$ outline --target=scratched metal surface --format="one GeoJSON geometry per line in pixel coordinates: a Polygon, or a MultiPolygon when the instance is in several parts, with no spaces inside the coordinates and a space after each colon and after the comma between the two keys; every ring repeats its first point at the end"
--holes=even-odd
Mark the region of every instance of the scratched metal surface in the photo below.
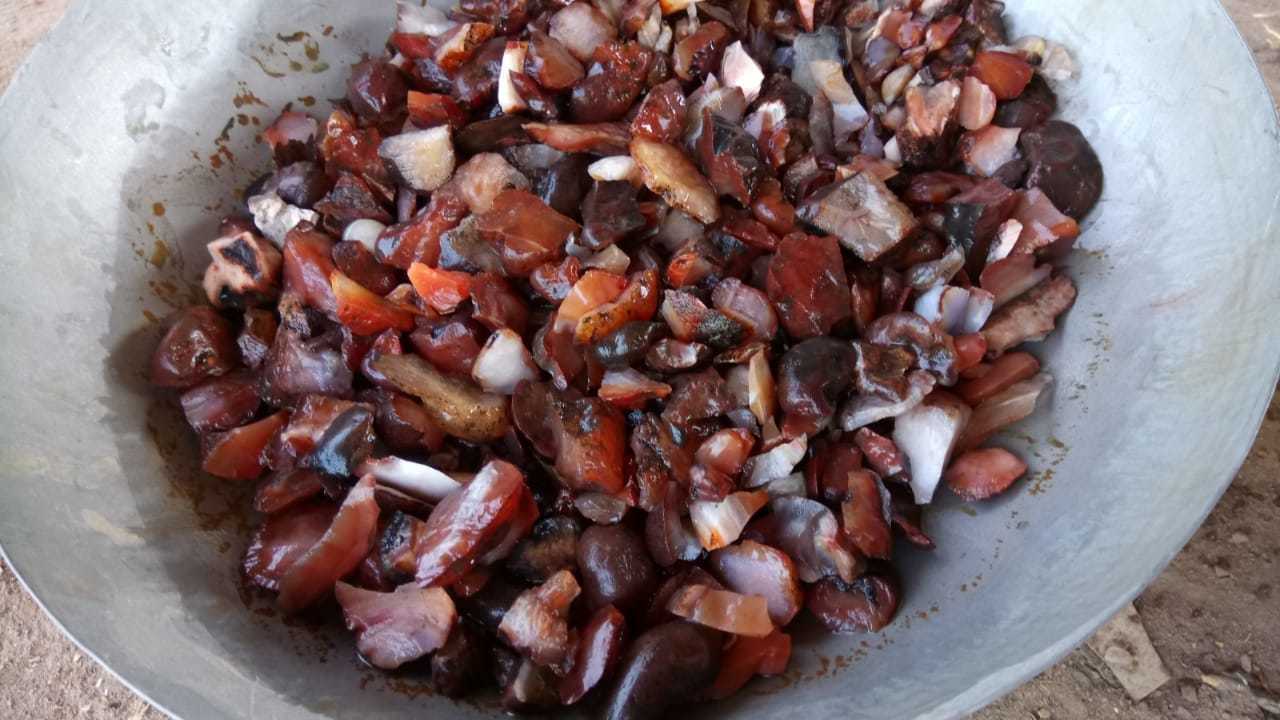
{"type": "MultiPolygon", "coordinates": [[[[8,272],[0,297],[0,542],[9,560],[47,609],[84,647],[157,705],[182,718],[490,716],[492,709],[409,695],[375,681],[366,690],[341,632],[300,630],[246,611],[234,578],[245,531],[235,505],[244,491],[199,477],[179,418],[155,405],[140,376],[157,331],[150,320],[189,300],[217,217],[267,160],[253,135],[285,102],[339,96],[346,63],[377,47],[391,20],[356,3],[318,2],[295,8],[254,0],[199,5],[139,0],[78,4],[38,50],[0,103],[0,213],[6,232],[0,263],[8,272]]],[[[1012,5],[1017,29],[1053,37],[1075,48],[1084,75],[1065,90],[1064,115],[1080,124],[1107,164],[1108,188],[1071,265],[1082,295],[1060,333],[1040,351],[1058,380],[1051,403],[1006,442],[1031,456],[1036,475],[1019,492],[979,508],[944,502],[930,524],[941,545],[932,555],[904,553],[907,594],[901,622],[869,640],[803,636],[790,688],[770,686],[705,711],[708,716],[952,718],[983,705],[1057,660],[1145,585],[1182,546],[1222,491],[1252,441],[1276,377],[1280,342],[1272,317],[1279,299],[1280,140],[1273,111],[1247,52],[1218,4],[1207,0],[1178,0],[1151,14],[1134,2],[1029,0],[1012,5]]]]}

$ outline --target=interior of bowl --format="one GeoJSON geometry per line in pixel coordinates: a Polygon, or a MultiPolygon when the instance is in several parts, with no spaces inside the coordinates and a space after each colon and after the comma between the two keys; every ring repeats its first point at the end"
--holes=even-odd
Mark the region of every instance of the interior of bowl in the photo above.
{"type": "MultiPolygon", "coordinates": [[[[0,288],[0,478],[0,542],[14,567],[49,611],[82,645],[138,690],[178,717],[483,717],[497,709],[434,698],[414,678],[377,675],[357,664],[346,633],[283,620],[242,594],[236,572],[248,529],[240,508],[248,488],[203,477],[181,419],[146,389],[143,372],[163,315],[199,299],[198,279],[218,218],[237,204],[236,193],[267,167],[267,150],[256,137],[286,103],[327,113],[327,98],[340,97],[348,64],[378,48],[392,21],[390,4],[239,0],[210,4],[136,0],[80,3],[36,52],[0,104],[0,213],[7,231],[0,258],[9,275],[0,288]]],[[[1083,74],[1062,88],[1064,117],[1080,125],[1105,162],[1108,187],[1069,266],[1081,296],[1052,341],[1036,350],[1056,380],[1051,402],[1004,441],[1030,459],[1033,473],[1017,490],[981,507],[945,500],[928,517],[935,553],[899,549],[906,594],[898,621],[881,634],[837,637],[801,630],[791,673],[697,712],[710,716],[894,718],[959,716],[993,699],[1059,658],[1140,589],[1180,548],[1222,491],[1252,440],[1276,378],[1280,341],[1271,316],[1277,300],[1280,148],[1273,111],[1245,48],[1214,0],[1181,0],[1153,13],[1136,2],[1029,0],[1009,4],[1015,31],[1052,37],[1072,48],[1083,74]]]]}

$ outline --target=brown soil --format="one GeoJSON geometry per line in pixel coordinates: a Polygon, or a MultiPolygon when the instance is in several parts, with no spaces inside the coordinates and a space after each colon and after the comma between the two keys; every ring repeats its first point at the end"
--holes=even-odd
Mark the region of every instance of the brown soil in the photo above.
{"type": "Polygon", "coordinates": [[[65,638],[27,595],[6,565],[0,562],[0,679],[0,718],[72,718],[145,720],[161,720],[164,716],[135,695],[65,638]]]}
{"type": "MultiPolygon", "coordinates": [[[[1031,682],[975,716],[979,720],[1201,720],[1273,720],[1280,717],[1280,403],[1274,402],[1256,445],[1227,494],[1188,546],[1135,603],[1157,650],[1174,679],[1140,703],[1131,702],[1102,660],[1083,647],[1031,682]]],[[[20,587],[12,572],[0,566],[0,717],[159,720],[163,718],[61,635],[20,587]]],[[[0,89],[6,85],[16,65],[33,44],[64,11],[68,0],[0,0],[0,89]]],[[[1224,0],[1259,60],[1276,97],[1280,96],[1280,7],[1275,0],[1224,0]]]]}

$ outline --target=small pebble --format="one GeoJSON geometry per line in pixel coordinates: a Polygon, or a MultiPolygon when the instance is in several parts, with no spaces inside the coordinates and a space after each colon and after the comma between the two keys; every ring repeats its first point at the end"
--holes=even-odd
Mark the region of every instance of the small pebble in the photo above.
{"type": "Polygon", "coordinates": [[[1230,576],[1230,572],[1226,569],[1220,566],[1214,566],[1214,572],[1215,576],[1219,578],[1225,578],[1230,576]]]}
{"type": "Polygon", "coordinates": [[[1042,708],[1037,710],[1035,714],[1038,720],[1050,720],[1052,717],[1052,713],[1046,709],[1042,708]]]}
{"type": "Polygon", "coordinates": [[[1253,673],[1253,668],[1251,658],[1247,655],[1242,655],[1240,658],[1239,663],[1242,670],[1246,673],[1253,673]]]}
{"type": "Polygon", "coordinates": [[[1266,698],[1259,697],[1255,699],[1260,709],[1267,713],[1275,715],[1280,715],[1280,703],[1266,698]]]}
{"type": "Polygon", "coordinates": [[[1221,677],[1209,674],[1202,674],[1201,681],[1205,684],[1215,689],[1219,689],[1223,685],[1224,681],[1221,677]]]}
{"type": "Polygon", "coordinates": [[[1194,703],[1197,702],[1198,698],[1195,686],[1189,683],[1185,683],[1181,685],[1180,691],[1184,700],[1190,703],[1194,703]]]}
{"type": "Polygon", "coordinates": [[[1245,533],[1235,532],[1229,537],[1229,543],[1237,545],[1245,544],[1249,542],[1249,537],[1245,533]]]}

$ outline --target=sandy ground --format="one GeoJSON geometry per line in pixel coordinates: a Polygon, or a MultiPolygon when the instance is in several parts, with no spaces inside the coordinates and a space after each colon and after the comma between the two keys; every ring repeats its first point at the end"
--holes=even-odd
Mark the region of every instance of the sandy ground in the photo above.
{"type": "MultiPolygon", "coordinates": [[[[1274,720],[1280,717],[1280,400],[1273,404],[1255,447],[1225,497],[1187,547],[1135,603],[1155,647],[1174,679],[1140,703],[1131,702],[1104,661],[1085,647],[975,717],[979,720],[1090,720],[1109,717],[1125,720],[1274,720]]],[[[159,720],[164,716],[148,706],[61,635],[23,591],[11,571],[0,564],[0,718],[73,718],[159,720]]],[[[66,0],[0,0],[0,88],[4,87],[29,48],[65,10],[66,0]]],[[[1225,0],[1260,62],[1276,97],[1280,97],[1280,0],[1225,0]]]]}

